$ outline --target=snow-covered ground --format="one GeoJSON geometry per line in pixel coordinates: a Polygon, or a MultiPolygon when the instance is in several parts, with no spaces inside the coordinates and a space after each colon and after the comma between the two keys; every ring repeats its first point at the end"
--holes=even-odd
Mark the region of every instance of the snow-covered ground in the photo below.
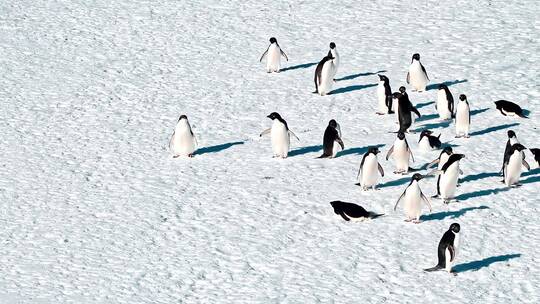
{"type": "MultiPolygon", "coordinates": [[[[524,174],[521,188],[509,189],[498,181],[507,130],[513,129],[525,147],[539,147],[540,10],[537,1],[397,1],[318,1],[314,2],[260,1],[19,1],[9,0],[0,2],[0,247],[0,303],[384,303],[412,302],[463,303],[538,303],[540,294],[538,199],[540,179],[538,168],[524,174]],[[405,223],[402,208],[394,213],[393,206],[411,177],[393,175],[393,163],[380,160],[386,172],[378,191],[362,192],[355,179],[362,154],[372,145],[379,145],[385,155],[395,138],[394,116],[375,116],[377,72],[386,74],[394,91],[405,82],[407,68],[413,53],[420,53],[433,87],[446,81],[455,97],[466,93],[473,111],[471,139],[454,139],[454,126],[438,122],[433,102],[437,90],[408,94],[424,116],[416,128],[429,127],[459,153],[466,153],[458,202],[447,205],[433,199],[433,213],[424,215],[422,224],[405,223]],[[456,261],[457,277],[444,272],[426,273],[421,269],[435,265],[437,243],[453,221],[462,224],[463,244],[456,261]],[[257,136],[272,123],[265,116],[274,111],[279,112],[302,141],[293,141],[289,159],[272,159],[269,137],[257,136]],[[323,97],[312,94],[315,65],[327,52],[330,40],[336,42],[341,58],[334,94],[323,97]],[[179,115],[187,114],[201,147],[194,159],[173,159],[166,146],[179,115]],[[354,202],[386,216],[364,223],[346,222],[332,212],[330,200],[354,202]],[[346,148],[336,159],[314,159],[320,155],[324,129],[332,117],[340,123],[346,148]],[[280,74],[267,74],[258,59],[274,35],[289,58],[280,74]],[[530,119],[506,118],[494,110],[493,100],[508,99],[531,111],[530,119]]],[[[437,157],[439,151],[423,153],[417,149],[417,135],[409,135],[418,168],[437,157]]],[[[425,194],[435,195],[435,178],[420,181],[425,194]]]]}

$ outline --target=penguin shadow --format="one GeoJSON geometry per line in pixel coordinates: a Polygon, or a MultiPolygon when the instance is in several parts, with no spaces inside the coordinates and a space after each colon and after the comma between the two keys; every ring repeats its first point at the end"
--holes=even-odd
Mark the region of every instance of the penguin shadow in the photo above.
{"type": "Polygon", "coordinates": [[[436,114],[426,114],[428,115],[423,115],[415,120],[417,121],[415,122],[420,122],[429,120],[437,118],[440,115],[436,114]]]}
{"type": "Polygon", "coordinates": [[[364,76],[368,76],[375,75],[381,73],[388,72],[385,70],[379,70],[381,71],[362,73],[354,74],[342,77],[343,78],[335,79],[336,83],[337,82],[341,81],[350,80],[360,77],[364,76]]]}
{"type": "Polygon", "coordinates": [[[432,101],[430,102],[420,103],[415,106],[418,109],[423,108],[423,107],[431,105],[435,103],[436,102],[432,101]]]}
{"type": "Polygon", "coordinates": [[[426,215],[421,215],[420,220],[424,221],[439,220],[443,220],[447,218],[456,219],[462,216],[466,213],[470,211],[476,210],[489,209],[489,207],[485,206],[481,206],[477,207],[469,207],[454,211],[448,211],[433,213],[426,215]]]}
{"type": "Polygon", "coordinates": [[[456,200],[461,201],[465,201],[472,198],[476,198],[484,196],[493,195],[503,192],[509,191],[512,188],[504,186],[503,188],[499,188],[480,190],[462,194],[455,197],[456,200]]]}
{"type": "Polygon", "coordinates": [[[303,69],[308,68],[310,67],[318,64],[318,62],[313,62],[311,63],[300,64],[293,66],[291,66],[281,69],[281,73],[282,72],[299,69],[303,69]]]}
{"type": "Polygon", "coordinates": [[[339,88],[328,93],[330,95],[335,95],[350,92],[360,90],[371,87],[377,86],[377,84],[367,84],[363,85],[354,85],[341,88],[339,88]]]}
{"type": "Polygon", "coordinates": [[[529,171],[522,174],[524,176],[529,176],[529,177],[519,182],[522,184],[528,184],[533,183],[540,182],[540,174],[538,175],[533,175],[539,173],[540,173],[540,168],[539,168],[529,171]]]}
{"type": "MultiPolygon", "coordinates": [[[[422,129],[433,129],[444,128],[449,127],[452,122],[452,120],[445,120],[436,123],[432,123],[421,125],[422,129]]],[[[416,131],[418,131],[417,129],[416,131]]]]}
{"type": "Polygon", "coordinates": [[[528,118],[531,113],[531,111],[526,109],[522,109],[522,114],[528,118]]]}
{"type": "Polygon", "coordinates": [[[289,152],[287,156],[292,157],[309,153],[317,152],[322,150],[324,146],[320,145],[314,145],[312,146],[308,146],[296,149],[289,152]]]}
{"type": "Polygon", "coordinates": [[[405,177],[394,180],[378,185],[377,188],[381,189],[382,188],[398,186],[406,184],[411,181],[411,177],[409,176],[405,176],[405,177]]]}
{"type": "Polygon", "coordinates": [[[538,168],[536,168],[523,173],[522,174],[523,177],[532,176],[530,175],[540,174],[540,167],[538,168]]]}
{"type": "Polygon", "coordinates": [[[477,271],[485,267],[489,267],[492,263],[503,262],[508,261],[512,259],[521,257],[521,254],[509,254],[489,257],[484,259],[471,262],[460,264],[453,267],[453,271],[457,273],[469,271],[477,271]]]}
{"type": "Polygon", "coordinates": [[[462,183],[474,181],[491,177],[495,177],[499,176],[499,173],[497,172],[486,172],[484,173],[475,174],[471,175],[468,175],[460,179],[460,183],[462,183]]]}
{"type": "Polygon", "coordinates": [[[477,131],[470,133],[470,136],[474,136],[483,135],[489,133],[494,132],[505,129],[513,127],[520,125],[519,123],[512,123],[510,124],[504,124],[487,128],[483,130],[477,131]]]}
{"type": "Polygon", "coordinates": [[[362,155],[366,153],[370,147],[375,147],[380,148],[384,146],[384,144],[380,144],[376,145],[363,147],[358,147],[346,149],[338,152],[335,157],[336,158],[343,156],[354,154],[358,155],[362,155]]]}
{"type": "Polygon", "coordinates": [[[232,142],[213,146],[205,147],[199,149],[193,154],[198,155],[200,155],[210,153],[214,153],[222,151],[236,145],[241,145],[245,143],[245,141],[238,141],[236,142],[232,142]]]}
{"type": "Polygon", "coordinates": [[[431,84],[426,87],[426,91],[437,89],[438,89],[441,84],[446,84],[444,85],[450,86],[461,83],[467,82],[468,81],[467,79],[457,80],[458,79],[451,81],[446,81],[444,82],[431,84]]]}
{"type": "Polygon", "coordinates": [[[470,111],[470,116],[473,116],[484,112],[490,109],[488,108],[484,108],[482,109],[478,109],[470,111]]]}

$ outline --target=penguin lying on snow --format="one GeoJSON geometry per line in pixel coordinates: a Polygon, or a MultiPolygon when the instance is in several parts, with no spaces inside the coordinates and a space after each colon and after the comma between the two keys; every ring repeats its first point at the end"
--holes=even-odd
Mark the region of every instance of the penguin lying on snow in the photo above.
{"type": "Polygon", "coordinates": [[[500,111],[504,116],[518,116],[523,118],[527,118],[523,112],[522,108],[518,105],[512,102],[504,100],[499,100],[494,102],[496,106],[496,109],[500,111]]]}
{"type": "Polygon", "coordinates": [[[197,141],[189,123],[188,119],[186,115],[181,115],[179,118],[174,131],[169,142],[169,149],[173,152],[174,158],[185,156],[192,157],[197,147],[197,141]]]}
{"type": "Polygon", "coordinates": [[[280,59],[282,55],[288,62],[288,58],[287,56],[280,47],[275,37],[270,37],[270,44],[266,51],[262,55],[260,59],[260,63],[266,55],[267,57],[267,62],[266,69],[267,73],[275,72],[280,73],[281,64],[280,59]]]}
{"type": "Polygon", "coordinates": [[[460,225],[457,223],[453,223],[447,231],[443,235],[439,243],[438,248],[438,264],[432,268],[424,269],[426,271],[430,272],[444,269],[450,273],[453,273],[452,268],[458,251],[460,238],[460,225]]]}
{"type": "Polygon", "coordinates": [[[373,219],[385,215],[366,211],[364,208],[356,204],[339,201],[333,201],[329,204],[331,204],[334,210],[335,214],[339,215],[346,221],[354,220],[358,220],[373,219]]]}
{"type": "Polygon", "coordinates": [[[442,144],[440,140],[441,133],[437,137],[432,135],[433,133],[432,131],[428,130],[423,130],[420,135],[419,142],[419,146],[424,150],[429,151],[433,150],[440,149],[442,144]]]}
{"type": "Polygon", "coordinates": [[[337,142],[340,146],[342,151],[344,148],[344,144],[340,136],[340,132],[339,131],[337,122],[333,118],[329,123],[324,133],[323,142],[323,154],[318,158],[332,158],[336,155],[339,150],[334,147],[337,142]]]}
{"type": "Polygon", "coordinates": [[[523,145],[517,143],[512,145],[508,153],[505,157],[503,165],[503,181],[508,187],[512,187],[515,185],[519,185],[519,179],[522,173],[522,165],[528,170],[530,170],[530,165],[526,162],[524,154],[522,151],[526,149],[523,145]]]}
{"type": "Polygon", "coordinates": [[[294,136],[298,140],[299,140],[297,136],[289,129],[287,123],[277,112],[273,112],[266,117],[270,118],[273,122],[272,127],[264,131],[260,134],[260,138],[261,137],[266,134],[270,133],[273,153],[273,157],[287,158],[290,146],[290,135],[294,136]]]}

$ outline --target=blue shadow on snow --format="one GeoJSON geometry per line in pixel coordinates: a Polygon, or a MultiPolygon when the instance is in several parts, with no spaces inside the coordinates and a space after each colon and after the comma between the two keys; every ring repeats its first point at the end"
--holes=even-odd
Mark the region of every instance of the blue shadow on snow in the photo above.
{"type": "Polygon", "coordinates": [[[363,85],[354,85],[346,87],[340,88],[334,90],[327,94],[333,95],[345,93],[355,91],[360,90],[371,87],[376,86],[378,85],[376,84],[367,84],[363,85]]]}
{"type": "Polygon", "coordinates": [[[448,217],[452,218],[450,219],[455,219],[461,216],[470,211],[475,210],[489,209],[489,207],[485,206],[481,206],[477,207],[469,207],[454,211],[448,211],[433,213],[420,216],[420,220],[424,221],[437,220],[442,220],[448,217]]]}
{"type": "Polygon", "coordinates": [[[236,145],[240,145],[244,144],[244,141],[237,141],[239,142],[234,142],[217,145],[213,146],[205,147],[199,149],[193,154],[197,155],[200,155],[208,153],[215,153],[229,148],[236,145]]]}
{"type": "Polygon", "coordinates": [[[489,267],[492,263],[503,262],[508,261],[512,259],[521,257],[521,254],[509,254],[497,256],[494,256],[480,260],[475,261],[461,264],[454,266],[453,269],[456,272],[477,271],[485,267],[489,267]]]}
{"type": "Polygon", "coordinates": [[[301,155],[309,153],[321,151],[323,147],[322,145],[314,145],[312,146],[308,146],[296,149],[289,152],[288,155],[290,157],[301,155]]]}
{"type": "Polygon", "coordinates": [[[483,130],[477,131],[470,133],[470,136],[474,136],[481,135],[509,128],[514,127],[519,125],[519,123],[513,123],[509,124],[505,124],[491,127],[489,127],[483,130]]]}
{"type": "Polygon", "coordinates": [[[462,79],[464,80],[460,80],[446,81],[441,83],[437,83],[431,84],[426,87],[426,91],[436,89],[438,89],[440,84],[444,84],[448,86],[454,85],[456,84],[463,83],[469,81],[466,79],[462,79]]]}
{"type": "Polygon", "coordinates": [[[473,116],[484,112],[490,109],[488,108],[484,108],[482,109],[478,109],[470,111],[470,115],[473,116]]]}
{"type": "Polygon", "coordinates": [[[416,108],[419,109],[424,107],[435,103],[436,102],[432,101],[430,102],[420,103],[416,105],[416,108]]]}
{"type": "Polygon", "coordinates": [[[359,147],[346,149],[341,151],[336,154],[336,158],[339,157],[347,155],[355,154],[358,155],[362,155],[366,153],[370,147],[375,147],[380,148],[384,146],[384,144],[377,144],[379,145],[375,145],[363,147],[359,147]]]}
{"type": "Polygon", "coordinates": [[[481,173],[472,175],[468,175],[463,178],[460,179],[460,183],[474,181],[490,177],[495,177],[499,176],[499,173],[497,172],[484,172],[486,173],[481,173]]]}
{"type": "Polygon", "coordinates": [[[318,64],[318,62],[311,62],[313,63],[298,64],[300,65],[291,66],[281,69],[281,72],[290,71],[288,70],[303,69],[308,68],[310,67],[318,64]]]}
{"type": "Polygon", "coordinates": [[[337,79],[336,78],[336,82],[341,81],[347,80],[351,80],[362,76],[368,76],[375,75],[381,73],[388,72],[385,70],[379,70],[381,71],[374,72],[370,72],[354,74],[350,75],[337,79]]]}

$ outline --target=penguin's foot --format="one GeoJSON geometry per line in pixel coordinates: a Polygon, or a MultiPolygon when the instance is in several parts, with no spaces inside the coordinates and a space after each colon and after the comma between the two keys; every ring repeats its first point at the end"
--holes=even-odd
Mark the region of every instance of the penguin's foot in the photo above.
{"type": "Polygon", "coordinates": [[[438,194],[431,196],[431,198],[439,198],[440,197],[439,194],[438,194]]]}
{"type": "Polygon", "coordinates": [[[390,110],[389,112],[388,110],[388,114],[394,114],[395,112],[390,110]]]}
{"type": "Polygon", "coordinates": [[[465,138],[470,138],[470,135],[467,134],[467,135],[462,136],[465,138]]]}
{"type": "Polygon", "coordinates": [[[416,220],[411,221],[415,224],[419,224],[423,221],[416,219],[418,220],[416,220]]]}
{"type": "Polygon", "coordinates": [[[411,222],[413,220],[411,219],[406,219],[403,221],[407,222],[411,222]]]}
{"type": "Polygon", "coordinates": [[[188,154],[188,157],[193,158],[195,156],[192,154],[188,154]]]}
{"type": "Polygon", "coordinates": [[[375,113],[378,115],[384,115],[384,113],[378,112],[375,113]]]}
{"type": "Polygon", "coordinates": [[[181,155],[174,155],[173,158],[177,158],[181,155]]]}

